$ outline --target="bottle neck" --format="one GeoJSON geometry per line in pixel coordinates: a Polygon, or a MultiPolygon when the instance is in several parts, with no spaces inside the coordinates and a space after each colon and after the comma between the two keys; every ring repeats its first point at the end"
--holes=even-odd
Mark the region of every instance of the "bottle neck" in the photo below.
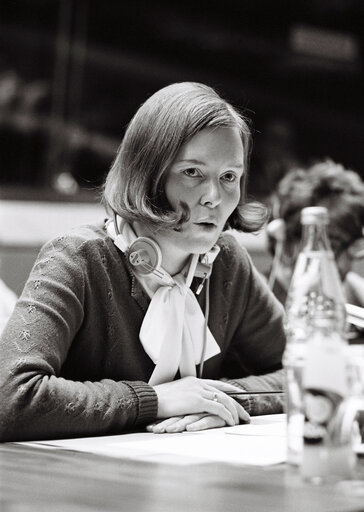
{"type": "Polygon", "coordinates": [[[313,224],[306,224],[302,226],[302,250],[309,251],[322,251],[331,252],[331,248],[329,240],[327,233],[327,228],[326,224],[318,223],[313,224]]]}

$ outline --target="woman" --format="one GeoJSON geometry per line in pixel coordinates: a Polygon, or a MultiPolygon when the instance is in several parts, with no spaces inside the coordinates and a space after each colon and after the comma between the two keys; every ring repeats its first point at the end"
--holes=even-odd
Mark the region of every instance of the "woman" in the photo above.
{"type": "Polygon", "coordinates": [[[0,427],[2,440],[47,438],[109,434],[146,426],[152,432],[171,432],[209,428],[249,421],[249,415],[282,411],[281,398],[256,400],[251,396],[239,401],[228,394],[238,390],[269,390],[282,388],[281,358],[285,341],[282,324],[282,308],[257,273],[244,249],[238,246],[232,237],[221,233],[229,227],[247,231],[256,231],[265,221],[265,210],[259,205],[244,202],[250,137],[247,121],[209,87],[195,83],[173,84],[157,92],[140,107],[128,127],[104,187],[104,201],[111,218],[97,226],[84,226],[47,243],[42,249],[1,340],[1,410],[0,427]]]}

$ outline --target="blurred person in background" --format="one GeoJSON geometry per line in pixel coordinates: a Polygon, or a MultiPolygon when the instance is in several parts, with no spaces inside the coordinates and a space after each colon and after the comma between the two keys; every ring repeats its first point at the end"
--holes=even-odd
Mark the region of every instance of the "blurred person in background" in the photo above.
{"type": "Polygon", "coordinates": [[[267,227],[269,249],[273,255],[273,261],[269,277],[269,285],[279,300],[284,304],[294,265],[300,249],[301,233],[300,215],[302,208],[310,206],[323,206],[328,209],[330,218],[328,233],[343,284],[346,302],[357,306],[364,307],[364,277],[355,271],[355,266],[360,259],[364,258],[364,240],[363,236],[364,216],[364,183],[356,172],[346,169],[340,164],[328,159],[314,164],[306,169],[300,168],[292,169],[281,180],[271,198],[272,212],[273,219],[267,227]]]}
{"type": "MultiPolygon", "coordinates": [[[[15,304],[17,300],[17,296],[5,283],[1,278],[0,281],[0,336],[5,326],[13,311],[15,304]]],[[[1,268],[1,262],[0,265],[1,268]]]]}
{"type": "Polygon", "coordinates": [[[283,412],[282,395],[249,395],[250,391],[281,391],[283,386],[282,355],[284,348],[283,309],[255,268],[246,250],[224,231],[230,228],[253,233],[263,226],[268,215],[263,204],[246,201],[246,185],[251,134],[247,120],[207,85],[186,82],[165,87],[149,98],[137,111],[128,127],[105,183],[103,198],[110,219],[95,225],[80,226],[43,246],[0,341],[0,437],[2,441],[105,435],[145,427],[156,433],[198,430],[247,422],[251,415],[283,412]],[[244,390],[249,396],[229,396],[244,390]]]}

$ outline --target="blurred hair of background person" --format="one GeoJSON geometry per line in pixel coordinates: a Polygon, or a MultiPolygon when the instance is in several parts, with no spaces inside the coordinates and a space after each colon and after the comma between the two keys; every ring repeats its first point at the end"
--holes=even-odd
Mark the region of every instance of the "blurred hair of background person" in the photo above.
{"type": "Polygon", "coordinates": [[[269,285],[279,300],[284,304],[294,265],[300,248],[301,230],[300,216],[302,208],[309,206],[324,206],[328,208],[330,216],[330,221],[328,231],[330,241],[343,283],[346,302],[357,306],[364,307],[364,277],[354,270],[359,259],[364,258],[364,239],[363,235],[364,213],[364,183],[356,172],[345,169],[341,164],[326,160],[314,164],[307,169],[301,168],[292,169],[281,180],[272,196],[272,213],[273,219],[267,227],[268,240],[269,248],[274,257],[269,276],[269,285]]]}

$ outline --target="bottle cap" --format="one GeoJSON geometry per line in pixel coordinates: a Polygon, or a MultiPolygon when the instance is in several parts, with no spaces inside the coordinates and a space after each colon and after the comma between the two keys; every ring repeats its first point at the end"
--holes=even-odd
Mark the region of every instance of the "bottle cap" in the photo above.
{"type": "Polygon", "coordinates": [[[329,224],[329,215],[327,207],[317,206],[312,207],[306,207],[302,209],[301,214],[301,224],[305,225],[308,224],[322,224],[320,223],[329,224]]]}

